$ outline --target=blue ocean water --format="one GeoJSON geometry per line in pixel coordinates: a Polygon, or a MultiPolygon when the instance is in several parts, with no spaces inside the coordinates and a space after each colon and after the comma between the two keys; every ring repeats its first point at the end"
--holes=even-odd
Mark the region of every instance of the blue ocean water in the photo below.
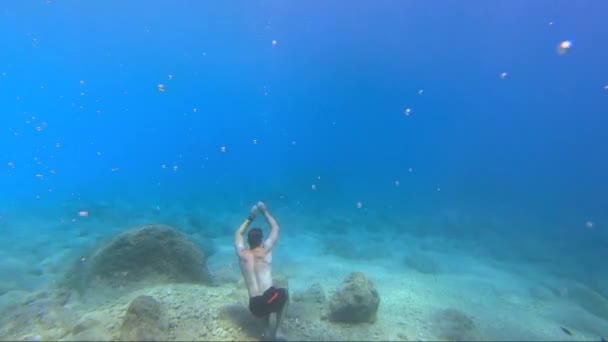
{"type": "MultiPolygon", "coordinates": [[[[44,287],[52,277],[42,261],[58,246],[69,244],[75,249],[142,223],[169,223],[181,229],[182,215],[201,211],[219,225],[234,228],[258,199],[283,213],[284,236],[306,232],[332,234],[332,226],[321,223],[337,214],[357,224],[347,233],[354,245],[366,244],[369,231],[358,231],[361,223],[374,233],[386,234],[399,249],[385,257],[398,260],[409,245],[399,240],[402,235],[437,238],[472,257],[509,263],[513,269],[533,265],[568,282],[579,282],[607,299],[608,175],[608,115],[608,31],[603,28],[608,5],[601,1],[350,1],[299,2],[109,1],[8,1],[0,4],[0,188],[0,220],[2,256],[25,260],[42,273],[41,279],[27,277],[2,291],[18,287],[32,291],[44,287]],[[561,41],[573,42],[566,54],[557,53],[561,41]]],[[[0,276],[13,275],[9,266],[0,276]]]]}

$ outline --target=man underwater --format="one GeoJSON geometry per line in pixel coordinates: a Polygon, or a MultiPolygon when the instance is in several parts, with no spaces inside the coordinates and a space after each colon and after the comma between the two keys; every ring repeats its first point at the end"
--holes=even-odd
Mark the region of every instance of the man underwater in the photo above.
{"type": "Polygon", "coordinates": [[[287,288],[274,288],[271,269],[272,256],[271,252],[278,238],[279,232],[278,224],[268,211],[264,203],[258,202],[251,210],[249,216],[236,232],[234,240],[236,252],[239,257],[241,271],[247,286],[250,299],[249,304],[250,312],[255,316],[264,319],[265,327],[264,338],[276,339],[277,331],[284,317],[289,301],[287,288]],[[245,248],[243,236],[244,232],[255,219],[258,211],[263,214],[270,228],[270,234],[264,242],[262,229],[256,227],[249,230],[248,235],[249,249],[245,248]],[[271,329],[270,325],[270,316],[272,312],[276,314],[275,324],[271,329]]]}

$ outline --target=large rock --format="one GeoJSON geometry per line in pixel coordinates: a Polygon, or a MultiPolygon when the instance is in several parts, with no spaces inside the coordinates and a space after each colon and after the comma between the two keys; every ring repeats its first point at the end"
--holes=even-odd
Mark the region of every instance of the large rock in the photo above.
{"type": "Polygon", "coordinates": [[[61,285],[76,289],[82,293],[91,286],[111,289],[122,288],[128,288],[134,285],[143,284],[147,285],[162,283],[208,283],[210,279],[206,261],[206,255],[180,232],[172,227],[161,225],[149,225],[124,232],[104,243],[87,258],[79,260],[66,275],[61,285]]]}
{"type": "Polygon", "coordinates": [[[144,295],[140,295],[133,300],[130,304],[121,327],[120,336],[120,341],[165,341],[169,338],[168,329],[168,320],[164,307],[153,297],[144,295]]]}
{"type": "Polygon", "coordinates": [[[372,323],[376,321],[377,313],[380,302],[380,297],[372,282],[361,272],[351,272],[343,282],[341,286],[334,294],[331,298],[329,304],[329,313],[328,317],[331,321],[338,322],[359,323],[368,322],[372,323]]]}

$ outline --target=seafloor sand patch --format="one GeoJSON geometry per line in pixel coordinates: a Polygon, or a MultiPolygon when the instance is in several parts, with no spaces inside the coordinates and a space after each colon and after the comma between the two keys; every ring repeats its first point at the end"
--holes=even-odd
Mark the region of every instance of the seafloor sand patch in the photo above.
{"type": "MultiPolygon", "coordinates": [[[[282,328],[283,334],[290,340],[422,340],[452,339],[517,340],[598,340],[607,323],[570,302],[568,298],[540,297],[529,295],[529,281],[511,273],[490,267],[466,257],[455,255],[434,255],[439,260],[449,256],[451,263],[459,262],[463,273],[453,272],[434,274],[423,273],[404,267],[399,269],[397,260],[394,266],[373,262],[348,262],[338,257],[308,255],[293,267],[281,266],[289,277],[290,293],[305,291],[312,283],[319,283],[328,298],[348,273],[355,270],[363,272],[373,281],[381,297],[381,302],[376,323],[355,325],[333,323],[310,315],[298,315],[297,303],[293,303],[282,328]],[[566,326],[574,335],[566,336],[559,326],[566,326]]],[[[209,266],[213,273],[223,267],[233,275],[218,286],[172,284],[141,289],[117,298],[102,300],[67,298],[53,292],[39,292],[19,300],[20,304],[4,313],[0,327],[0,340],[118,340],[123,319],[130,301],[138,295],[150,295],[160,301],[166,310],[169,323],[168,340],[257,340],[261,333],[259,321],[248,313],[246,291],[238,286],[238,270],[226,265],[234,259],[228,248],[215,255],[209,266]]]]}
{"type": "MultiPolygon", "coordinates": [[[[589,292],[574,291],[576,284],[515,263],[504,264],[476,258],[446,240],[400,235],[398,239],[382,238],[375,232],[368,233],[375,238],[359,237],[362,242],[356,248],[357,258],[327,252],[326,235],[286,224],[273,256],[274,273],[288,276],[291,293],[301,292],[318,282],[328,298],[350,272],[359,270],[372,280],[381,298],[376,323],[354,325],[333,323],[303,309],[293,302],[282,328],[283,333],[289,340],[433,340],[451,338],[498,340],[599,340],[608,327],[608,322],[589,311],[589,292]],[[567,327],[573,335],[565,335],[560,326],[567,327]]],[[[33,270],[40,268],[49,279],[60,273],[62,266],[73,253],[59,245],[47,248],[59,250],[37,264],[12,261],[4,266],[6,277],[14,282],[0,298],[0,340],[118,340],[123,319],[131,300],[139,295],[151,295],[161,302],[167,312],[169,340],[257,340],[261,332],[259,322],[248,313],[246,292],[238,285],[241,278],[230,235],[213,238],[215,253],[208,260],[208,266],[217,286],[174,284],[144,288],[119,297],[105,297],[91,292],[86,299],[60,292],[23,292],[40,277],[10,278],[25,266],[33,270]]],[[[358,242],[351,239],[341,249],[358,242]]],[[[17,252],[9,254],[15,259],[17,252]]],[[[591,311],[602,312],[600,308],[591,311]]]]}

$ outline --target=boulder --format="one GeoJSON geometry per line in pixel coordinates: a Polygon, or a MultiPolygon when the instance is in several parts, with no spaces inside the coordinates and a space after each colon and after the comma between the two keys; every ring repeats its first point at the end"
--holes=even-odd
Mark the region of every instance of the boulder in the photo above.
{"type": "Polygon", "coordinates": [[[372,282],[362,272],[353,272],[348,275],[339,288],[330,299],[328,316],[329,320],[336,322],[359,323],[367,322],[372,323],[376,321],[377,313],[380,302],[380,297],[372,282]]]}
{"type": "Polygon", "coordinates": [[[129,306],[121,327],[119,340],[124,341],[165,341],[169,338],[168,327],[168,319],[164,308],[153,296],[140,295],[133,300],[129,306]]]}
{"type": "Polygon", "coordinates": [[[172,227],[163,225],[147,225],[120,234],[102,244],[87,258],[79,259],[59,285],[76,289],[81,293],[93,285],[97,288],[106,288],[110,289],[127,288],[139,284],[180,283],[210,283],[210,278],[206,262],[206,255],[180,232],[172,227]]]}

